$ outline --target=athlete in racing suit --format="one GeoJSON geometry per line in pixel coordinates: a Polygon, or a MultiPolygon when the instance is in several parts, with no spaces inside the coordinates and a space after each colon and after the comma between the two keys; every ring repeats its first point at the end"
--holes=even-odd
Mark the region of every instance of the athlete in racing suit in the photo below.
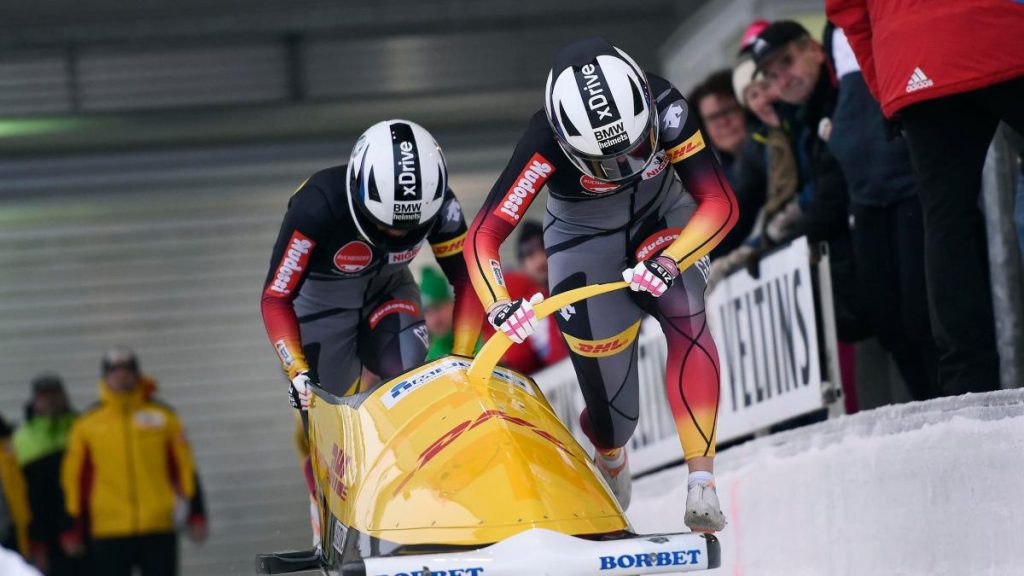
{"type": "Polygon", "coordinates": [[[310,399],[309,384],[316,383],[331,394],[346,395],[361,391],[360,380],[363,365],[385,381],[424,362],[429,340],[421,311],[419,290],[408,267],[426,239],[455,292],[455,338],[453,353],[471,356],[481,327],[482,309],[472,289],[461,253],[467,229],[460,205],[447,185],[447,172],[440,149],[425,129],[408,121],[394,120],[373,125],[358,141],[349,164],[327,168],[311,176],[291,198],[275,244],[261,302],[265,328],[291,382],[288,394],[294,407],[307,409],[310,399]]]}
{"type": "Polygon", "coordinates": [[[469,230],[465,256],[474,286],[493,324],[517,341],[529,334],[535,321],[532,309],[538,298],[510,300],[501,273],[499,246],[508,237],[544,185],[549,189],[543,237],[549,260],[550,290],[553,295],[581,286],[627,279],[633,291],[617,291],[578,303],[556,315],[570,352],[586,403],[580,423],[597,450],[596,463],[625,509],[629,500],[629,476],[624,448],[638,421],[637,334],[645,311],[658,319],[669,344],[666,389],[690,471],[685,521],[693,530],[719,531],[725,523],[714,489],[712,471],[719,392],[719,366],[716,348],[707,325],[704,299],[709,251],[726,235],[737,219],[737,204],[699,125],[696,112],[666,79],[644,73],[625,53],[598,38],[567,45],[556,57],[546,92],[545,108],[534,115],[508,163],[469,230]]]}

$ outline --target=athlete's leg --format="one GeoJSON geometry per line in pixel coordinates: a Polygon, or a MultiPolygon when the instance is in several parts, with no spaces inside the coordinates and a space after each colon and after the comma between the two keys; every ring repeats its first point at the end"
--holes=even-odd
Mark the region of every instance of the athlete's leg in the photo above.
{"type": "Polygon", "coordinates": [[[332,394],[341,396],[353,393],[357,387],[362,367],[356,352],[360,311],[349,309],[333,309],[322,311],[307,311],[298,309],[303,350],[310,367],[310,376],[322,388],[332,394]]]}
{"type": "MultiPolygon", "coordinates": [[[[586,407],[580,417],[581,427],[596,449],[595,463],[623,509],[628,508],[631,498],[631,479],[624,447],[634,432],[639,415],[638,399],[637,338],[642,312],[625,291],[620,290],[577,303],[558,312],[555,317],[567,343],[586,407]]],[[[620,281],[625,264],[626,235],[624,231],[607,234],[588,234],[567,226],[560,228],[552,226],[545,233],[551,293],[556,294],[590,284],[620,281]]]]}
{"type": "Polygon", "coordinates": [[[411,274],[406,270],[398,285],[372,307],[361,324],[358,351],[368,369],[385,381],[424,363],[428,348],[428,339],[426,327],[421,311],[419,290],[411,274]]]}
{"type": "Polygon", "coordinates": [[[713,532],[723,529],[726,523],[713,483],[713,461],[715,450],[720,375],[718,354],[708,326],[704,297],[708,262],[703,260],[681,273],[671,288],[656,301],[657,317],[665,334],[669,351],[666,372],[666,391],[675,420],[689,471],[687,497],[684,521],[693,531],[713,532]]]}
{"type": "Polygon", "coordinates": [[[655,315],[664,331],[669,351],[666,369],[666,392],[677,427],[685,458],[691,471],[698,470],[711,471],[714,456],[719,395],[720,371],[717,349],[708,325],[704,297],[706,282],[707,261],[703,260],[681,273],[668,291],[656,301],[655,315]]]}
{"type": "MultiPolygon", "coordinates": [[[[579,302],[558,312],[555,317],[566,341],[587,408],[581,416],[581,425],[595,447],[606,450],[619,448],[625,445],[634,432],[638,417],[638,383],[636,338],[643,313],[625,290],[620,290],[579,302]]],[[[550,227],[544,239],[548,248],[549,274],[552,295],[590,284],[621,281],[621,270],[626,268],[623,237],[597,237],[579,244],[568,244],[561,235],[553,234],[550,227]]]]}
{"type": "MultiPolygon", "coordinates": [[[[296,302],[296,311],[298,315],[304,354],[310,367],[310,377],[329,393],[339,396],[350,394],[357,390],[362,367],[356,353],[356,344],[360,311],[351,309],[336,309],[320,310],[306,307],[301,300],[296,302]]],[[[314,548],[320,545],[321,527],[311,458],[308,454],[303,463],[303,474],[310,492],[310,517],[314,548]]],[[[303,434],[307,434],[308,419],[302,418],[303,434]]]]}

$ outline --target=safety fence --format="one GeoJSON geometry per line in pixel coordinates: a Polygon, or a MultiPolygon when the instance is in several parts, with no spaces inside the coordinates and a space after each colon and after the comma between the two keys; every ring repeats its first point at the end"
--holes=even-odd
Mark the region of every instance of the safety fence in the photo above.
{"type": "MultiPolygon", "coordinates": [[[[758,434],[786,420],[827,408],[834,412],[841,411],[841,389],[838,383],[835,328],[832,306],[827,253],[813,258],[807,239],[801,238],[763,258],[761,265],[762,274],[756,279],[743,269],[721,282],[707,297],[708,320],[717,345],[721,368],[721,388],[717,433],[719,444],[758,434]]],[[[682,459],[675,423],[665,392],[665,366],[669,352],[657,321],[647,318],[638,337],[639,403],[639,423],[631,442],[630,460],[634,474],[642,474],[677,462],[682,459]]],[[[578,424],[584,402],[572,364],[567,360],[534,376],[553,408],[585,448],[590,446],[578,424]]]]}

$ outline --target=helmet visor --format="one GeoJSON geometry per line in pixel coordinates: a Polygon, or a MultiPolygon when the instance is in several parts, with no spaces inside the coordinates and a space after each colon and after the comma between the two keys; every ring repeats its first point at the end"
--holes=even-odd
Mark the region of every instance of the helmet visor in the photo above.
{"type": "Polygon", "coordinates": [[[651,162],[656,154],[658,137],[657,124],[649,122],[646,136],[640,139],[625,151],[614,155],[599,157],[584,154],[562,143],[559,137],[559,141],[571,162],[584,173],[599,180],[610,182],[619,182],[633,177],[641,173],[651,162]]]}

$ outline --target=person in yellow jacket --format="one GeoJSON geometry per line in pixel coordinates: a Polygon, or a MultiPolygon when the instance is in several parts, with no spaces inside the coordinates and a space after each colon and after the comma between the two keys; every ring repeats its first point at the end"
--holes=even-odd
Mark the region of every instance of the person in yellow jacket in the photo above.
{"type": "Polygon", "coordinates": [[[30,551],[29,547],[28,528],[31,518],[28,502],[26,483],[17,462],[11,441],[12,430],[0,416],[0,546],[19,552],[27,558],[30,551]]]}
{"type": "Polygon", "coordinates": [[[67,510],[76,527],[62,538],[67,551],[81,553],[83,540],[89,538],[89,559],[93,573],[105,576],[130,576],[136,566],[143,576],[173,576],[177,574],[177,542],[174,514],[177,497],[190,501],[195,491],[195,475],[192,455],[181,424],[173,409],[151,398],[155,383],[141,373],[137,358],[130,349],[119,347],[109,351],[103,358],[99,402],[80,416],[74,423],[61,472],[67,510]]]}

